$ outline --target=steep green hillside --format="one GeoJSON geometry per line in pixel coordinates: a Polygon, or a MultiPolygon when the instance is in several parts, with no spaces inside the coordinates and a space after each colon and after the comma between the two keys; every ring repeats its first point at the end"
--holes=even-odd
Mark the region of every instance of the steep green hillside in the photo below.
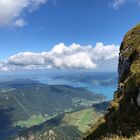
{"type": "MultiPolygon", "coordinates": [[[[74,88],[69,86],[61,85],[50,85],[42,84],[37,81],[28,80],[23,80],[19,80],[9,81],[0,83],[0,114],[1,112],[0,123],[0,139],[4,139],[1,136],[4,135],[11,133],[11,130],[17,129],[17,133],[21,128],[21,130],[44,123],[45,122],[62,115],[62,117],[66,113],[73,112],[90,107],[91,105],[95,103],[102,102],[105,98],[104,96],[93,93],[90,92],[81,88],[74,88]]],[[[73,126],[68,125],[67,127],[73,128],[74,126],[74,130],[79,131],[76,126],[71,125],[73,126]]],[[[88,112],[84,114],[92,114],[92,110],[88,112]]],[[[47,126],[47,129],[51,128],[49,127],[47,126]]]]}
{"type": "Polygon", "coordinates": [[[99,140],[103,138],[104,139],[125,139],[127,138],[139,140],[140,122],[140,25],[138,25],[135,27],[126,34],[120,48],[119,61],[118,73],[119,75],[119,82],[117,91],[115,92],[114,99],[111,103],[108,109],[108,113],[98,121],[90,131],[91,134],[85,139],[88,140],[92,140],[96,139],[99,140]],[[114,135],[113,137],[110,135],[114,135]]]}
{"type": "Polygon", "coordinates": [[[56,117],[40,125],[32,127],[28,129],[22,131],[16,136],[10,139],[13,140],[27,140],[33,138],[35,139],[33,140],[51,140],[49,139],[58,140],[80,140],[84,137],[84,133],[88,130],[87,129],[91,128],[91,124],[95,123],[101,116],[102,115],[101,113],[97,113],[93,108],[88,108],[76,112],[63,114],[56,117]]]}

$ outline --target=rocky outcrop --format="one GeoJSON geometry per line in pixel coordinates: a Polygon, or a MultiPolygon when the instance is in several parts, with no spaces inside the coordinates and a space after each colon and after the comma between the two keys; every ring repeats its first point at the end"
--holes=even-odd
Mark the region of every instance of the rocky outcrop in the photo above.
{"type": "Polygon", "coordinates": [[[14,139],[17,140],[57,140],[58,139],[57,134],[54,134],[56,133],[52,130],[51,130],[44,132],[44,133],[39,135],[38,133],[38,135],[31,132],[29,132],[29,134],[23,137],[22,135],[20,138],[20,136],[14,139]]]}
{"type": "Polygon", "coordinates": [[[110,105],[108,109],[108,111],[104,117],[100,119],[94,127],[90,131],[91,134],[85,139],[87,140],[102,139],[102,137],[105,137],[111,135],[115,135],[113,134],[120,136],[130,137],[136,133],[139,133],[140,127],[140,25],[138,25],[135,27],[126,34],[121,44],[119,57],[118,76],[119,74],[118,84],[118,88],[114,95],[114,98],[110,105]]]}

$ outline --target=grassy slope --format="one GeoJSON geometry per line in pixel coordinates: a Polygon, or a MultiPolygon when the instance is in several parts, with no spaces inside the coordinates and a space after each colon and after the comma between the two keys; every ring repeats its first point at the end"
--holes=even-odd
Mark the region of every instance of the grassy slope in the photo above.
{"type": "Polygon", "coordinates": [[[76,112],[68,114],[65,115],[61,122],[62,124],[60,125],[66,124],[68,125],[72,125],[78,128],[79,130],[80,131],[84,133],[86,132],[86,130],[90,128],[90,125],[95,123],[101,115],[101,114],[96,112],[96,111],[93,110],[95,109],[89,108],[87,109],[86,109],[76,112]]]}
{"type": "Polygon", "coordinates": [[[90,124],[92,124],[96,122],[97,120],[101,115],[101,113],[97,113],[93,108],[89,108],[82,110],[71,113],[64,114],[64,116],[57,117],[53,119],[52,120],[42,124],[40,126],[36,126],[29,128],[26,130],[20,133],[18,137],[11,139],[14,140],[20,138],[27,140],[29,139],[31,135],[36,139],[33,140],[38,140],[39,138],[42,140],[49,140],[53,138],[54,136],[54,140],[81,140],[83,137],[85,132],[90,128],[90,124]],[[53,134],[52,136],[48,133],[52,133],[53,134]]]}

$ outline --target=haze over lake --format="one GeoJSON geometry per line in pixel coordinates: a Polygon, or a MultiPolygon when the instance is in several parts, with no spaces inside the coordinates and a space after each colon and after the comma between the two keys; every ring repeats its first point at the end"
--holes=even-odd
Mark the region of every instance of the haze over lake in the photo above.
{"type": "Polygon", "coordinates": [[[58,70],[54,69],[56,70],[31,70],[21,71],[5,72],[1,72],[0,75],[1,82],[4,81],[6,81],[18,79],[29,79],[36,80],[49,85],[68,85],[74,87],[79,87],[84,88],[95,93],[98,93],[103,95],[107,97],[107,100],[111,100],[113,97],[115,89],[116,91],[117,85],[117,73],[115,72],[98,72],[73,70],[74,71],[62,70],[58,70]]]}

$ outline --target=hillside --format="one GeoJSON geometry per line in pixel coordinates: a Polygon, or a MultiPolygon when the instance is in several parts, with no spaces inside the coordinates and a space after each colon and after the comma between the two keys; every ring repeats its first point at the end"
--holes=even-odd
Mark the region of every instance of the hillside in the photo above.
{"type": "Polygon", "coordinates": [[[97,113],[94,109],[90,108],[88,108],[76,112],[63,114],[56,117],[39,125],[35,126],[32,127],[24,130],[17,134],[19,135],[16,136],[11,138],[11,140],[28,140],[32,138],[34,138],[34,140],[56,140],[79,140],[83,139],[84,135],[87,130],[88,129],[92,127],[90,125],[96,122],[98,118],[102,117],[101,116],[101,113],[97,113]]]}
{"type": "Polygon", "coordinates": [[[92,128],[93,124],[95,124],[100,117],[103,116],[103,112],[105,112],[104,108],[102,108],[103,105],[107,106],[108,104],[108,102],[102,102],[104,103],[99,103],[85,109],[84,109],[77,111],[66,113],[64,113],[53,118],[39,125],[34,126],[27,129],[25,129],[21,131],[14,136],[9,139],[12,140],[29,140],[33,138],[35,139],[33,140],[51,140],[49,139],[56,140],[81,140],[84,138],[86,131],[92,128]]]}
{"type": "MultiPolygon", "coordinates": [[[[6,139],[5,136],[6,134],[6,137],[11,135],[11,133],[18,133],[18,131],[21,131],[26,129],[46,122],[50,124],[45,127],[48,129],[52,127],[58,127],[55,122],[56,119],[60,121],[63,117],[65,118],[69,118],[70,114],[65,117],[65,114],[70,113],[76,112],[81,110],[88,109],[92,104],[97,103],[104,101],[105,97],[99,94],[93,93],[90,92],[82,88],[74,88],[69,86],[61,85],[49,85],[43,84],[37,81],[35,81],[28,79],[20,79],[16,80],[1,82],[0,85],[0,111],[1,115],[0,120],[0,138],[1,140],[6,139]]],[[[71,128],[71,124],[66,126],[73,132],[80,134],[81,132],[73,125],[71,128]]],[[[92,115],[97,113],[93,110],[86,111],[86,110],[80,113],[81,114],[85,114],[83,117],[91,114],[92,115]]],[[[87,120],[85,125],[87,125],[90,121],[94,119],[95,118],[91,117],[90,116],[89,121],[87,120]]],[[[67,119],[62,119],[65,120],[67,119]]],[[[64,120],[63,123],[64,125],[64,120]]],[[[70,122],[66,123],[67,124],[70,122]]]]}
{"type": "Polygon", "coordinates": [[[120,48],[119,61],[118,71],[119,79],[118,88],[114,95],[114,99],[113,100],[110,104],[108,111],[105,116],[100,119],[93,127],[93,128],[89,130],[89,133],[92,133],[84,140],[92,140],[96,139],[99,140],[101,139],[106,140],[131,139],[139,140],[140,139],[139,135],[140,125],[140,25],[138,25],[135,27],[126,34],[124,38],[120,48]]]}

